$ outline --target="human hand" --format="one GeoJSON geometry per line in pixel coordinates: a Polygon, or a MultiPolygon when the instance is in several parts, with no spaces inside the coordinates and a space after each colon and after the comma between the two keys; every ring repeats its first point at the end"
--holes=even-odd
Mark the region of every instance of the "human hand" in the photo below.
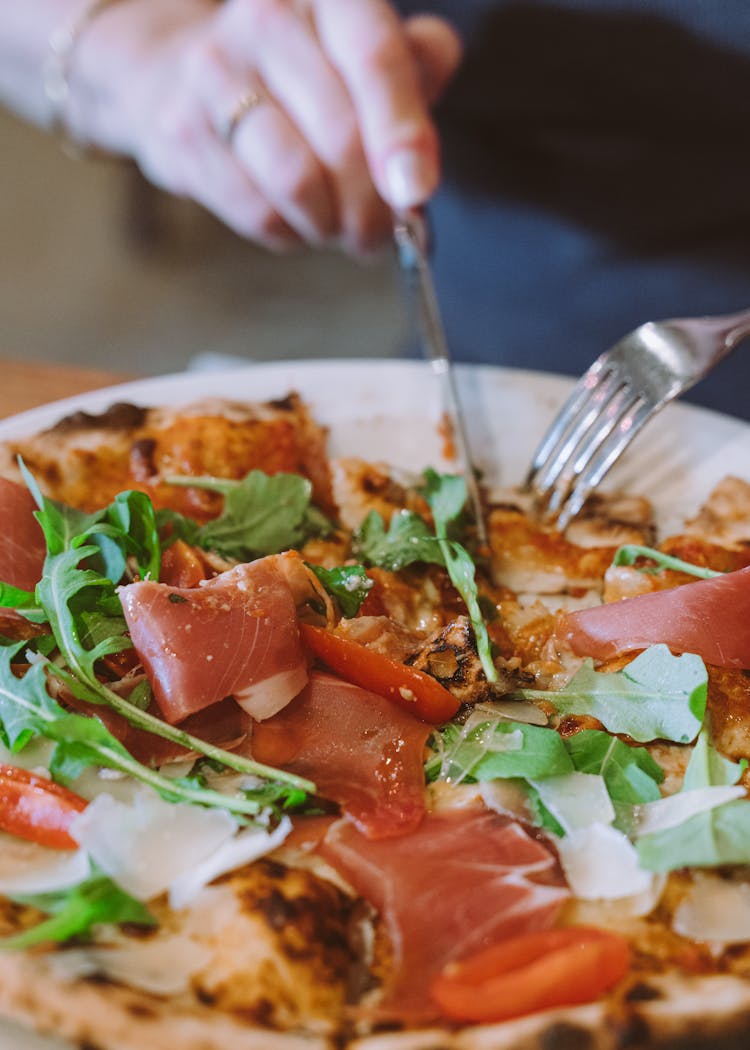
{"type": "Polygon", "coordinates": [[[111,51],[130,58],[108,67],[123,83],[109,82],[102,96],[109,99],[109,112],[100,108],[95,136],[100,143],[130,153],[151,180],[173,192],[195,198],[240,233],[275,250],[303,242],[338,246],[353,254],[367,254],[390,234],[390,208],[422,204],[436,188],[439,177],[438,141],[428,108],[439,96],[459,62],[460,46],[454,32],[441,20],[425,16],[402,22],[385,0],[229,0],[218,7],[207,0],[129,0],[107,9],[98,19],[97,32],[82,40],[79,77],[92,79],[111,51]],[[240,116],[242,98],[251,101],[240,116]]]}

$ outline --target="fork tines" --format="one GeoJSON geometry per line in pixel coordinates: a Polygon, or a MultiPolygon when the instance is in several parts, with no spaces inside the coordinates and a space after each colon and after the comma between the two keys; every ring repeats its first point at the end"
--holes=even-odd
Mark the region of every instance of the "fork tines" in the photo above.
{"type": "Polygon", "coordinates": [[[549,517],[557,515],[557,525],[562,530],[579,511],[588,496],[654,410],[638,391],[632,388],[615,364],[603,354],[580,379],[545,435],[534,456],[524,485],[533,491],[549,517]]]}

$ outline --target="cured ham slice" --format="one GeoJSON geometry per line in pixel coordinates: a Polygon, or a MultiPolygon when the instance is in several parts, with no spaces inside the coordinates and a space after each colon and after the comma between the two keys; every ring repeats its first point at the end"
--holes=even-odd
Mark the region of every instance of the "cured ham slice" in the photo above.
{"type": "Polygon", "coordinates": [[[46,546],[41,528],[33,516],[36,506],[35,500],[27,488],[0,476],[0,517],[2,521],[2,536],[0,540],[0,581],[28,591],[33,591],[41,577],[46,551],[46,546]]]}
{"type": "Polygon", "coordinates": [[[377,839],[406,834],[419,825],[425,814],[423,756],[430,727],[384,697],[326,674],[313,673],[307,688],[276,716],[253,727],[252,754],[259,761],[313,779],[320,795],[339,803],[347,816],[366,837],[377,839]]]}
{"type": "MultiPolygon", "coordinates": [[[[189,753],[186,749],[153,733],[132,726],[120,714],[104,705],[87,703],[65,693],[62,697],[67,706],[99,719],[122,744],[135,759],[144,764],[153,767],[186,757],[189,753]]],[[[232,698],[228,697],[210,707],[191,715],[181,723],[180,728],[207,743],[223,747],[232,747],[242,742],[247,735],[249,719],[232,698]]],[[[153,702],[148,712],[158,717],[160,713],[153,702]]]]}
{"type": "Polygon", "coordinates": [[[294,596],[274,556],[236,566],[196,588],[177,588],[147,580],[122,587],[119,592],[132,641],[152,686],[156,701],[166,721],[174,724],[230,695],[255,719],[266,719],[284,707],[307,683],[307,668],[299,637],[294,596]]]}
{"type": "Polygon", "coordinates": [[[428,815],[413,834],[397,839],[372,841],[359,834],[350,822],[340,821],[332,826],[318,851],[354,889],[380,911],[391,941],[392,963],[377,1012],[381,1018],[414,1023],[431,1021],[438,1014],[429,997],[429,985],[447,963],[467,957],[507,937],[551,927],[563,902],[569,896],[551,853],[514,822],[492,813],[464,810],[428,815]]]}
{"type": "Polygon", "coordinates": [[[564,617],[557,630],[558,637],[568,643],[575,653],[603,660],[657,643],[665,643],[674,653],[690,652],[701,656],[707,663],[723,667],[750,668],[750,633],[747,628],[750,617],[750,567],[714,578],[688,583],[672,589],[650,593],[573,613],[564,617]]]}

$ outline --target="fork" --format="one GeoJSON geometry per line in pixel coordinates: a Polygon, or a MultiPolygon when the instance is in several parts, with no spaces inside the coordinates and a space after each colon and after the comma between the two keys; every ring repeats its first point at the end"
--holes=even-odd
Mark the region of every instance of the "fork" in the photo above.
{"type": "Polygon", "coordinates": [[[535,451],[524,485],[535,495],[550,517],[557,515],[557,526],[562,531],[584,505],[585,500],[642,428],[663,406],[699,382],[750,333],[750,310],[724,316],[645,322],[600,356],[581,377],[535,451]]]}

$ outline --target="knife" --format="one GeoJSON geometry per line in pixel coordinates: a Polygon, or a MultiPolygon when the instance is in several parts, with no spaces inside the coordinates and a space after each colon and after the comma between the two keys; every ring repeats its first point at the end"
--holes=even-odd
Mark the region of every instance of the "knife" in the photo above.
{"type": "Polygon", "coordinates": [[[465,421],[457,389],[454,370],[440,313],[428,257],[428,235],[427,224],[423,211],[418,208],[393,212],[394,235],[405,286],[414,314],[418,318],[423,353],[440,385],[444,415],[450,427],[455,459],[465,479],[469,504],[475,520],[478,540],[481,547],[488,547],[488,537],[476,475],[472,462],[465,421]]]}

